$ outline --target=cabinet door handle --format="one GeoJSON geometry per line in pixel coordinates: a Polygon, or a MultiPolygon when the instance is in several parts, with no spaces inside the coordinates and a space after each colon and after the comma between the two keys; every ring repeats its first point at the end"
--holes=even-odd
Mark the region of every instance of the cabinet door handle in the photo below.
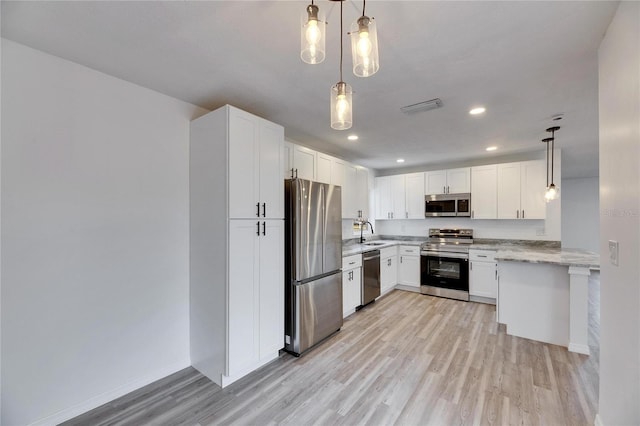
{"type": "Polygon", "coordinates": [[[291,179],[295,178],[294,177],[294,168],[291,168],[291,179]]]}
{"type": "Polygon", "coordinates": [[[262,216],[265,217],[266,217],[266,203],[263,203],[263,212],[262,216]]]}
{"type": "Polygon", "coordinates": [[[355,261],[351,261],[353,262],[349,262],[349,265],[352,265],[356,263],[355,261]]]}
{"type": "Polygon", "coordinates": [[[498,279],[497,272],[497,268],[495,271],[495,279],[497,280],[498,279]]]}
{"type": "Polygon", "coordinates": [[[525,212],[523,208],[522,213],[522,217],[524,220],[525,216],[525,212]]]}
{"type": "Polygon", "coordinates": [[[447,193],[450,193],[450,188],[451,187],[447,186],[447,193]]]}
{"type": "Polygon", "coordinates": [[[520,213],[518,209],[517,212],[517,218],[520,218],[519,212],[520,213]]]}
{"type": "Polygon", "coordinates": [[[390,265],[391,267],[391,258],[389,258],[387,263],[389,267],[390,265]]]}
{"type": "Polygon", "coordinates": [[[446,188],[447,187],[443,186],[443,193],[446,193],[446,188]]]}
{"type": "Polygon", "coordinates": [[[257,207],[256,216],[259,217],[260,215],[260,203],[258,203],[260,202],[256,203],[256,209],[257,207]]]}
{"type": "Polygon", "coordinates": [[[298,178],[298,170],[296,167],[295,172],[295,178],[298,178]]]}
{"type": "Polygon", "coordinates": [[[403,263],[403,257],[402,256],[400,257],[401,263],[403,263]]]}
{"type": "Polygon", "coordinates": [[[261,223],[257,222],[257,230],[256,235],[260,236],[260,224],[261,223]]]}
{"type": "Polygon", "coordinates": [[[486,257],[488,256],[486,255],[477,255],[477,257],[487,258],[486,257]]]}
{"type": "Polygon", "coordinates": [[[408,212],[405,212],[405,218],[408,218],[408,212]]]}
{"type": "Polygon", "coordinates": [[[474,218],[474,210],[472,210],[471,213],[471,218],[474,218]]]}
{"type": "Polygon", "coordinates": [[[472,268],[473,262],[470,262],[469,265],[470,270],[472,270],[472,268]]]}
{"type": "Polygon", "coordinates": [[[263,230],[262,235],[266,235],[266,222],[263,222],[263,230]]]}

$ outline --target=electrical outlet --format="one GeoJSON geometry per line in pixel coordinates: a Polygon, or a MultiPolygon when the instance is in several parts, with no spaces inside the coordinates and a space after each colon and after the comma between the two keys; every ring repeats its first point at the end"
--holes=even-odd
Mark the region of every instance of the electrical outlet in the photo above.
{"type": "Polygon", "coordinates": [[[618,242],[613,240],[609,240],[609,255],[610,263],[616,266],[618,266],[619,258],[619,249],[618,242]]]}
{"type": "Polygon", "coordinates": [[[536,229],[536,235],[539,236],[544,236],[546,231],[545,232],[545,228],[540,228],[536,229]]]}

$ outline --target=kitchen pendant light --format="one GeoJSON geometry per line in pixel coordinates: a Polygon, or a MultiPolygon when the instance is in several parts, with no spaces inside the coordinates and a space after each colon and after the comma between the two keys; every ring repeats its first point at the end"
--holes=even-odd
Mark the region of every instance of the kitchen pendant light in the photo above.
{"type": "Polygon", "coordinates": [[[342,77],[343,65],[343,0],[340,0],[340,81],[331,87],[331,101],[330,105],[331,113],[331,128],[338,130],[345,130],[352,127],[352,88],[348,84],[344,82],[342,77]]]}
{"type": "Polygon", "coordinates": [[[549,138],[546,138],[541,141],[547,144],[546,158],[547,162],[547,185],[545,193],[545,199],[547,203],[558,198],[560,189],[553,183],[554,161],[554,150],[555,132],[561,128],[558,126],[554,126],[545,130],[553,135],[549,138]],[[551,178],[550,179],[551,183],[549,183],[549,169],[551,178]],[[551,150],[549,147],[549,143],[551,143],[551,150]]]}
{"type": "Polygon", "coordinates": [[[376,73],[379,69],[379,61],[377,35],[376,25],[374,19],[365,15],[366,0],[363,0],[363,14],[352,25],[350,34],[351,38],[353,65],[353,73],[359,77],[367,77],[376,73]]]}
{"type": "Polygon", "coordinates": [[[305,63],[312,64],[318,64],[324,61],[325,57],[325,48],[326,22],[320,12],[318,6],[314,5],[314,0],[309,4],[302,16],[301,45],[301,58],[305,63]]]}

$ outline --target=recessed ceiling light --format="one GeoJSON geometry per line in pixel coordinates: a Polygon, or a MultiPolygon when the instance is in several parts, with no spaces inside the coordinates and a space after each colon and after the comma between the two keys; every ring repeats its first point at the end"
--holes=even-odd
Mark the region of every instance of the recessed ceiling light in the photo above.
{"type": "Polygon", "coordinates": [[[484,113],[487,110],[483,107],[478,107],[471,109],[469,112],[469,114],[474,115],[476,115],[484,113]]]}
{"type": "Polygon", "coordinates": [[[404,163],[405,161],[404,159],[400,158],[396,160],[398,164],[399,163],[404,163]]]}
{"type": "Polygon", "coordinates": [[[353,141],[358,140],[358,136],[356,135],[349,135],[348,137],[348,141],[349,140],[353,141]]]}
{"type": "Polygon", "coordinates": [[[489,146],[491,147],[487,147],[486,150],[487,151],[493,151],[497,150],[497,147],[495,146],[489,146]]]}

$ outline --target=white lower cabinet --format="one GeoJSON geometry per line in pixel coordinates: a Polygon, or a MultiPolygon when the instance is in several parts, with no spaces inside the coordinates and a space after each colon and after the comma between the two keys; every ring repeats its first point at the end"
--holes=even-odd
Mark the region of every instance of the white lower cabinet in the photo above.
{"type": "Polygon", "coordinates": [[[229,275],[228,298],[228,333],[227,376],[234,377],[247,371],[264,359],[275,353],[284,346],[284,278],[283,274],[284,256],[284,221],[280,220],[260,221],[244,220],[229,220],[229,275]]]}
{"type": "Polygon", "coordinates": [[[362,254],[358,254],[343,258],[343,309],[343,317],[346,317],[353,313],[357,307],[361,304],[361,290],[362,268],[362,254]]]}
{"type": "Polygon", "coordinates": [[[398,269],[398,284],[415,288],[416,290],[420,289],[420,246],[400,246],[399,251],[399,257],[400,259],[398,269]]]}
{"type": "Polygon", "coordinates": [[[398,268],[397,261],[398,263],[397,246],[392,247],[381,249],[380,266],[380,276],[381,294],[384,294],[391,290],[397,283],[398,268]]]}
{"type": "MultiPolygon", "coordinates": [[[[469,295],[472,297],[478,297],[486,299],[493,299],[494,303],[497,298],[498,285],[497,266],[495,259],[495,252],[482,250],[470,250],[469,255],[469,295]]],[[[492,300],[480,300],[490,302],[492,300]]]]}

